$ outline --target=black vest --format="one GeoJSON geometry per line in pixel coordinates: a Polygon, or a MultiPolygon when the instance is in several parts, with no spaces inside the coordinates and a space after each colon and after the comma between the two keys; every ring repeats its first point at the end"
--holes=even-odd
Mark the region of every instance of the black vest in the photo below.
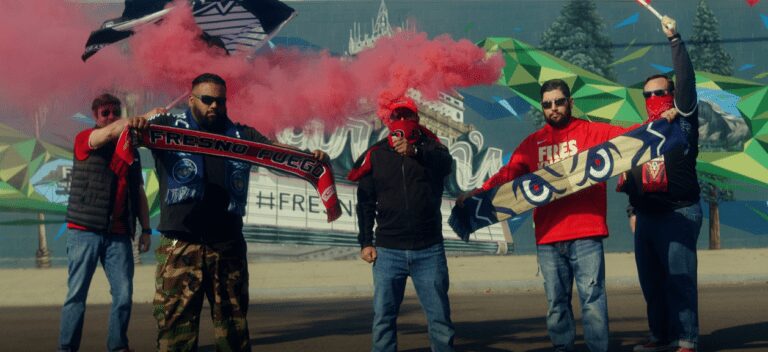
{"type": "MultiPolygon", "coordinates": [[[[93,232],[106,232],[110,229],[112,221],[111,217],[114,206],[115,195],[117,187],[117,178],[115,174],[109,167],[115,148],[115,143],[110,143],[92,151],[87,159],[81,161],[74,157],[71,178],[69,199],[66,218],[67,222],[82,226],[93,232]]],[[[133,235],[136,218],[138,214],[138,199],[141,182],[141,167],[139,162],[134,162],[131,166],[127,175],[129,194],[127,201],[125,222],[133,235]]]]}

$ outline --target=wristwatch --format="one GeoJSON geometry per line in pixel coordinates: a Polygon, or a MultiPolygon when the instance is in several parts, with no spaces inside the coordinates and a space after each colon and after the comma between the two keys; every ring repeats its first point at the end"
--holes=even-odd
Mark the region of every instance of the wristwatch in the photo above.
{"type": "Polygon", "coordinates": [[[142,228],[141,233],[144,234],[152,234],[152,229],[150,228],[142,228]]]}

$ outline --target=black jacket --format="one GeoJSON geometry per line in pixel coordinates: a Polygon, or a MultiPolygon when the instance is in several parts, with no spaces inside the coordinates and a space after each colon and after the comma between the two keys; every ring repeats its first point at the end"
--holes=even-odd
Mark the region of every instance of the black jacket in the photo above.
{"type": "Polygon", "coordinates": [[[451,172],[452,159],[446,147],[435,141],[424,136],[416,143],[417,153],[412,157],[403,157],[393,150],[385,139],[372,146],[369,153],[365,153],[357,163],[369,162],[372,170],[360,179],[357,194],[357,213],[359,228],[358,241],[362,247],[374,245],[374,218],[377,225],[375,233],[375,246],[396,249],[422,249],[443,241],[441,206],[445,177],[451,172]]]}
{"type": "Polygon", "coordinates": [[[695,75],[692,64],[684,44],[679,35],[670,38],[675,78],[675,87],[674,100],[675,106],[681,113],[676,117],[689,144],[685,147],[681,147],[664,155],[666,172],[668,179],[668,191],[645,193],[642,189],[642,166],[632,169],[624,190],[629,194],[630,204],[637,210],[648,212],[660,212],[669,211],[698,203],[700,190],[696,172],[696,161],[698,154],[699,127],[698,116],[697,96],[695,82],[695,75]]]}

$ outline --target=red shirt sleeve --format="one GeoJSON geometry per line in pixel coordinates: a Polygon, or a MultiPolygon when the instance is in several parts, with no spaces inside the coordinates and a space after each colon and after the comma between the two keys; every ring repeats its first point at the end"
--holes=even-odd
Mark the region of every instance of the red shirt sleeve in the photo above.
{"type": "Polygon", "coordinates": [[[93,131],[93,129],[82,130],[75,138],[74,147],[74,155],[76,159],[81,161],[87,159],[93,149],[90,147],[89,142],[90,135],[93,131]]]}
{"type": "Polygon", "coordinates": [[[484,182],[481,188],[483,191],[487,191],[495,187],[497,187],[511,181],[517,177],[531,172],[525,159],[527,143],[526,142],[530,139],[525,139],[513,153],[508,163],[502,167],[499,171],[490,178],[484,182]]]}

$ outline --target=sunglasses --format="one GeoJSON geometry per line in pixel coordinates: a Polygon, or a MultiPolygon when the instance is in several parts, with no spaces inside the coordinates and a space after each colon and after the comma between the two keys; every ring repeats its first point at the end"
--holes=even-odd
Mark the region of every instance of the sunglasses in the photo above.
{"type": "Polygon", "coordinates": [[[565,97],[557,99],[548,101],[543,101],[542,100],[541,105],[543,109],[548,109],[552,108],[553,104],[557,107],[565,106],[568,102],[568,98],[566,97],[565,97]]]}
{"type": "Polygon", "coordinates": [[[226,97],[215,97],[207,95],[198,96],[193,94],[192,96],[196,98],[206,105],[210,105],[216,102],[218,106],[219,105],[225,105],[226,103],[226,97]]]}
{"type": "Polygon", "coordinates": [[[392,112],[390,116],[390,120],[395,121],[402,119],[416,118],[417,114],[411,110],[406,108],[397,108],[392,112]]]}
{"type": "Polygon", "coordinates": [[[120,117],[121,115],[121,110],[117,109],[103,109],[105,110],[101,110],[99,114],[101,117],[105,117],[105,118],[111,115],[115,116],[116,117],[120,117]]]}
{"type": "Polygon", "coordinates": [[[671,91],[666,89],[658,89],[660,90],[647,91],[643,91],[643,95],[646,99],[651,97],[652,96],[659,96],[657,97],[665,96],[671,93],[671,91]]]}

